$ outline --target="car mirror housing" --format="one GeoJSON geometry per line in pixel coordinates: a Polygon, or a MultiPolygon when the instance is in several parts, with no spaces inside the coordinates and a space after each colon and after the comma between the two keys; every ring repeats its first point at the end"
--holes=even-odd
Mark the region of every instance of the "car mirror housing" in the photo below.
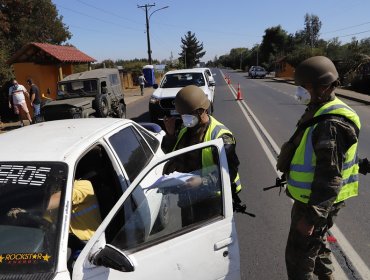
{"type": "Polygon", "coordinates": [[[121,251],[115,247],[109,244],[107,244],[104,248],[93,256],[92,261],[94,265],[107,267],[113,269],[124,272],[131,272],[135,270],[135,268],[131,260],[121,251]]]}
{"type": "Polygon", "coordinates": [[[216,85],[215,81],[209,81],[209,85],[211,86],[215,86],[216,85]]]}

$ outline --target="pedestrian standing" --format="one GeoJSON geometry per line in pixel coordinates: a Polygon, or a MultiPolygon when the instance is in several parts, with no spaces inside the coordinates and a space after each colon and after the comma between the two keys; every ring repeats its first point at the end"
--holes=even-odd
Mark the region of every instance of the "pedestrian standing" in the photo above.
{"type": "Polygon", "coordinates": [[[337,71],[331,60],[323,56],[315,56],[304,61],[296,68],[295,81],[297,88],[297,96],[308,105],[297,125],[297,130],[293,137],[282,146],[277,165],[277,169],[285,174],[287,181],[287,195],[292,198],[294,202],[291,213],[291,224],[285,254],[288,279],[313,279],[313,274],[317,275],[319,279],[334,279],[332,262],[330,257],[331,251],[326,245],[326,234],[333,225],[335,217],[343,206],[345,200],[358,195],[358,183],[359,161],[357,155],[358,137],[361,126],[359,117],[355,111],[335,96],[334,90],[339,84],[337,71]]]}
{"type": "Polygon", "coordinates": [[[138,78],[139,86],[140,84],[141,96],[145,95],[144,94],[144,87],[146,82],[147,84],[147,82],[144,76],[144,75],[143,71],[140,76],[138,78]]]}
{"type": "Polygon", "coordinates": [[[41,104],[40,93],[38,86],[33,83],[32,79],[28,79],[27,82],[28,86],[29,84],[30,90],[29,92],[30,96],[31,105],[33,108],[33,119],[34,123],[37,123],[39,121],[40,113],[40,108],[41,104]]]}
{"type": "Polygon", "coordinates": [[[29,94],[24,86],[19,84],[18,83],[16,79],[12,79],[12,85],[9,89],[9,106],[10,110],[14,106],[14,113],[18,115],[21,126],[25,126],[24,125],[21,113],[22,111],[25,113],[30,124],[32,124],[32,119],[29,113],[25,97],[27,96],[29,99],[29,94]],[[11,102],[11,98],[12,98],[13,104],[13,106],[11,102]]]}

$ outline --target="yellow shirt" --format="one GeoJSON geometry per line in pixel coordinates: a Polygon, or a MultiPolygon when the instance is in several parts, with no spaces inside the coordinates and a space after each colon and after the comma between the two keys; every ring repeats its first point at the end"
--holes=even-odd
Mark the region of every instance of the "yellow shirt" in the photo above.
{"type": "Polygon", "coordinates": [[[98,204],[91,182],[87,180],[75,180],[72,195],[72,210],[70,226],[70,231],[74,234],[81,240],[86,241],[90,239],[95,232],[98,227],[101,223],[101,218],[98,204]]]}

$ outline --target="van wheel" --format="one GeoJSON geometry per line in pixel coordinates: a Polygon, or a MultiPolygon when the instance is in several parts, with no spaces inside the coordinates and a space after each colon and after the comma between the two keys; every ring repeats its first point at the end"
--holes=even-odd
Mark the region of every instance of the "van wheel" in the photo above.
{"type": "Polygon", "coordinates": [[[106,95],[102,94],[98,94],[95,98],[95,106],[96,112],[98,117],[100,117],[104,118],[108,116],[109,110],[108,106],[108,101],[106,95]]]}

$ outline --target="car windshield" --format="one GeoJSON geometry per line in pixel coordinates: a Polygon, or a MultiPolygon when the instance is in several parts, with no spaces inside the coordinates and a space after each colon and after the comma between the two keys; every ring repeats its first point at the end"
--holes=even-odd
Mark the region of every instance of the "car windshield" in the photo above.
{"type": "Polygon", "coordinates": [[[202,73],[176,73],[172,74],[168,74],[163,78],[161,86],[163,88],[175,88],[189,86],[187,85],[205,86],[205,82],[204,77],[202,73]]]}
{"type": "Polygon", "coordinates": [[[46,162],[0,162],[0,238],[1,242],[0,251],[0,264],[2,272],[18,274],[54,272],[58,253],[58,244],[62,213],[61,200],[64,196],[64,192],[67,176],[67,167],[64,163],[46,162]]]}
{"type": "Polygon", "coordinates": [[[77,81],[64,82],[59,84],[58,87],[58,98],[61,98],[77,96],[83,96],[87,95],[96,94],[98,90],[98,85],[97,80],[85,80],[81,81],[77,80],[77,81]]]}

